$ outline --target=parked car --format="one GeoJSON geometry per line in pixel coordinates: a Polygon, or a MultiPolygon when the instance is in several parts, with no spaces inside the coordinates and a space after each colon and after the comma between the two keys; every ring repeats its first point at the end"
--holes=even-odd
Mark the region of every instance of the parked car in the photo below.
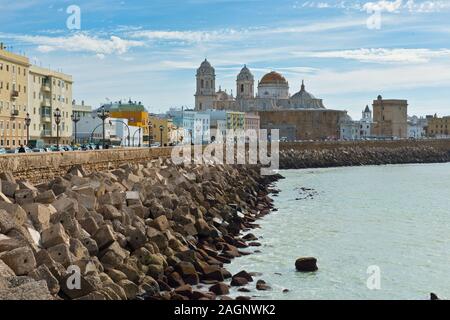
{"type": "Polygon", "coordinates": [[[67,151],[61,146],[59,146],[59,148],[55,145],[56,146],[52,146],[50,147],[51,151],[62,152],[67,151]]]}
{"type": "Polygon", "coordinates": [[[32,152],[38,153],[42,153],[47,151],[43,148],[34,148],[33,147],[32,152]]]}
{"type": "Polygon", "coordinates": [[[0,148],[0,154],[6,154],[7,152],[8,151],[4,148],[0,148]]]}
{"type": "MultiPolygon", "coordinates": [[[[19,153],[19,148],[15,148],[15,149],[8,150],[11,151],[7,153],[17,153],[15,154],[19,153]]],[[[25,151],[25,153],[32,153],[33,151],[28,147],[24,147],[25,151]]]]}

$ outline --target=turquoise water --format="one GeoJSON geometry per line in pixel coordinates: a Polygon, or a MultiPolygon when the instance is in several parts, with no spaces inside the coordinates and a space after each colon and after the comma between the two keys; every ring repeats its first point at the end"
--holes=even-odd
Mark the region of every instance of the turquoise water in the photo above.
{"type": "Polygon", "coordinates": [[[442,297],[450,297],[450,164],[378,166],[280,171],[287,178],[276,183],[281,192],[274,198],[277,211],[260,220],[261,229],[252,230],[263,246],[254,249],[262,252],[235,259],[227,268],[233,273],[243,270],[263,273],[258,279],[263,279],[273,288],[269,292],[256,291],[254,282],[247,286],[252,293],[239,293],[233,290],[233,295],[249,295],[256,299],[428,299],[431,291],[442,297]],[[294,271],[295,259],[302,256],[315,256],[318,260],[319,272],[304,274],[294,271]],[[368,266],[378,266],[380,271],[380,290],[367,289],[368,266]],[[312,188],[312,198],[299,193],[298,187],[312,188]],[[281,292],[285,288],[291,290],[287,293],[281,292]]]}

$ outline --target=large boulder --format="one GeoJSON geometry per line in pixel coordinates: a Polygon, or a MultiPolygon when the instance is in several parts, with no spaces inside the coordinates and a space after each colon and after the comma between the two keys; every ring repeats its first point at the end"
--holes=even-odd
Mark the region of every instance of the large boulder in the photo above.
{"type": "Polygon", "coordinates": [[[298,258],[295,263],[295,268],[296,266],[297,271],[304,272],[313,272],[318,270],[317,263],[317,259],[313,257],[301,257],[303,258],[298,258]]]}
{"type": "Polygon", "coordinates": [[[217,295],[225,295],[229,293],[229,286],[222,282],[220,282],[214,285],[209,288],[209,291],[212,292],[217,295]]]}

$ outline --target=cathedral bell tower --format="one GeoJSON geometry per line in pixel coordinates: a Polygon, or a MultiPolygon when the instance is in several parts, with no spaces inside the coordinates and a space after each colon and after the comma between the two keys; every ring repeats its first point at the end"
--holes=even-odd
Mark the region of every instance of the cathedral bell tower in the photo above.
{"type": "Polygon", "coordinates": [[[195,103],[195,111],[201,111],[211,109],[213,109],[214,100],[216,99],[215,80],[215,70],[207,60],[205,59],[197,70],[196,78],[197,82],[196,84],[195,103]]]}
{"type": "Polygon", "coordinates": [[[236,99],[250,99],[254,98],[254,78],[252,74],[249,69],[245,66],[244,66],[240,72],[237,77],[236,84],[237,82],[236,95],[236,99]]]}

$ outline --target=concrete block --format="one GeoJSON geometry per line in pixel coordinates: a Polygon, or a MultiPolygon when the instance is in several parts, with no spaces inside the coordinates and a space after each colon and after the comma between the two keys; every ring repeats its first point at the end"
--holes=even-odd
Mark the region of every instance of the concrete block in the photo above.
{"type": "Polygon", "coordinates": [[[20,247],[8,252],[3,253],[0,255],[0,259],[4,261],[14,272],[18,276],[22,275],[26,275],[30,272],[34,270],[36,266],[36,261],[33,253],[30,247],[20,247]]]}
{"type": "Polygon", "coordinates": [[[43,231],[41,237],[42,244],[45,248],[49,248],[59,244],[69,244],[69,237],[65,231],[65,230],[61,223],[57,223],[52,225],[48,228],[43,231]]]}
{"type": "Polygon", "coordinates": [[[55,193],[51,189],[46,191],[38,193],[35,199],[35,202],[45,204],[50,204],[54,202],[55,202],[56,198],[55,193]]]}
{"type": "Polygon", "coordinates": [[[26,204],[33,203],[36,196],[36,192],[32,190],[28,189],[23,189],[19,190],[16,190],[14,196],[16,203],[20,204],[21,205],[26,204]]]}
{"type": "Polygon", "coordinates": [[[75,261],[74,257],[70,251],[70,249],[68,245],[64,243],[63,243],[56,245],[47,249],[48,252],[50,256],[54,261],[59,263],[63,265],[66,268],[73,264],[74,260],[75,261]]]}
{"type": "Polygon", "coordinates": [[[106,224],[102,226],[101,226],[93,236],[93,238],[96,242],[99,249],[99,250],[103,250],[103,249],[111,244],[115,241],[116,241],[116,237],[113,230],[111,226],[106,224]]]}
{"type": "Polygon", "coordinates": [[[0,212],[2,208],[4,210],[9,214],[9,215],[15,225],[23,225],[27,219],[27,215],[25,211],[22,207],[17,204],[13,204],[2,201],[0,201],[0,212]]]}
{"type": "Polygon", "coordinates": [[[39,203],[30,203],[22,206],[25,211],[32,222],[35,228],[39,231],[45,230],[45,229],[49,228],[50,225],[51,211],[48,207],[39,203]]]}

